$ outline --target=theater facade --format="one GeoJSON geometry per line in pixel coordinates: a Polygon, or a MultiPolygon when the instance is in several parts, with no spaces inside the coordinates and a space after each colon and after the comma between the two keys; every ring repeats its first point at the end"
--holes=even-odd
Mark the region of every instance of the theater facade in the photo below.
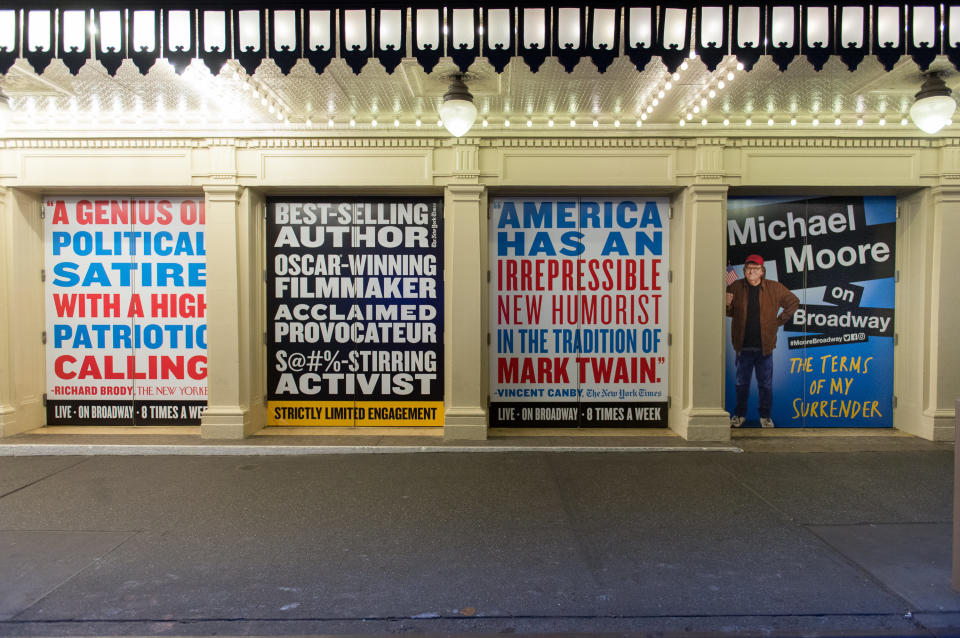
{"type": "MultiPolygon", "coordinates": [[[[515,5],[299,3],[104,3],[97,6],[67,1],[0,9],[0,86],[6,106],[0,153],[0,437],[54,425],[198,426],[202,438],[242,438],[269,427],[439,428],[447,439],[480,439],[525,428],[668,429],[691,441],[729,440],[735,374],[724,289],[741,278],[747,256],[761,255],[767,276],[798,295],[800,308],[780,330],[773,356],[774,420],[777,428],[893,428],[931,440],[954,439],[954,401],[960,394],[960,343],[953,330],[960,307],[960,131],[946,113],[933,134],[914,104],[925,97],[948,98],[960,63],[960,5],[746,3],[742,4],[515,5]]],[[[758,426],[754,394],[745,427],[758,426]]]]}

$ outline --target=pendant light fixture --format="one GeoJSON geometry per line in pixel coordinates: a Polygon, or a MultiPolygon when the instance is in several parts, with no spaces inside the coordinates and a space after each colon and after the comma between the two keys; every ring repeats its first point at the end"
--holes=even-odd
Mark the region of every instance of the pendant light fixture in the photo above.
{"type": "Polygon", "coordinates": [[[919,92],[915,95],[915,101],[910,110],[910,116],[915,125],[926,133],[931,135],[940,131],[950,120],[956,108],[956,103],[951,96],[951,91],[940,76],[936,73],[931,73],[926,76],[919,92]]]}
{"type": "Polygon", "coordinates": [[[439,112],[444,126],[453,136],[460,137],[467,133],[472,126],[476,118],[477,110],[473,102],[473,97],[463,80],[463,76],[458,74],[454,76],[439,108],[439,112]]]}

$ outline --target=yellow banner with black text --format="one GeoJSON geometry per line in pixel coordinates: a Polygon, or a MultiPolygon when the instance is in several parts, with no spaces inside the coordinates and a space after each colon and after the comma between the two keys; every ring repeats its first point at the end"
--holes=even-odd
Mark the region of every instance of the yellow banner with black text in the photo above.
{"type": "Polygon", "coordinates": [[[268,401],[268,421],[270,425],[281,426],[357,427],[442,427],[444,415],[443,402],[404,401],[400,402],[382,401],[356,402],[350,401],[268,401]]]}

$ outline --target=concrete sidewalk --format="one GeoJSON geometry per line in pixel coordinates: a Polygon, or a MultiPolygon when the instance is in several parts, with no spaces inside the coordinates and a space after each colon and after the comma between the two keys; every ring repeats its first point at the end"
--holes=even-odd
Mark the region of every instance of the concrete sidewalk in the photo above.
{"type": "Polygon", "coordinates": [[[11,456],[0,458],[0,635],[305,635],[309,634],[610,632],[643,635],[807,635],[960,636],[960,595],[949,589],[953,446],[903,437],[772,437],[753,434],[733,441],[744,453],[615,451],[568,453],[544,450],[493,454],[336,454],[281,456],[11,456]]]}

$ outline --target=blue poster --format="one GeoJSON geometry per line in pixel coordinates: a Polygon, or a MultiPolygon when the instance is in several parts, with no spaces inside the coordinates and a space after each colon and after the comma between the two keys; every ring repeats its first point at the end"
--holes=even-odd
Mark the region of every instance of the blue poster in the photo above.
{"type": "Polygon", "coordinates": [[[726,404],[734,427],[822,428],[829,427],[892,427],[896,197],[737,197],[728,199],[727,237],[726,404]]]}

